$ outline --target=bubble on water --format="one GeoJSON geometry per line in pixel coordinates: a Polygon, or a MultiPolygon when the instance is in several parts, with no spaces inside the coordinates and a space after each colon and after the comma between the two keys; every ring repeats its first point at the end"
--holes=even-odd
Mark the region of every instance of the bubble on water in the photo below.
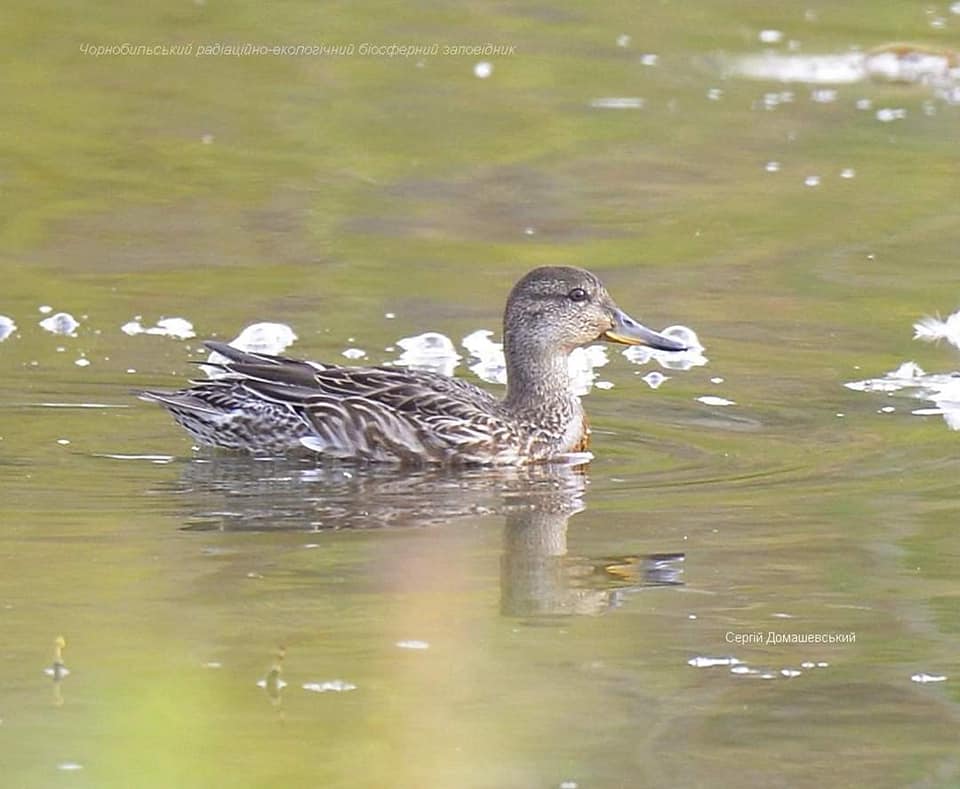
{"type": "Polygon", "coordinates": [[[573,391],[578,395],[584,395],[588,393],[596,380],[595,368],[605,366],[608,362],[607,349],[601,345],[593,345],[587,347],[577,348],[568,356],[568,370],[573,391]]]}
{"type": "Polygon", "coordinates": [[[730,673],[738,675],[754,675],[760,673],[755,669],[753,669],[748,666],[744,665],[735,665],[730,669],[730,673]]]}
{"type": "Polygon", "coordinates": [[[616,42],[616,46],[624,48],[629,46],[632,40],[631,36],[627,34],[622,34],[617,37],[616,42]]]}
{"type": "Polygon", "coordinates": [[[280,354],[299,338],[291,327],[286,324],[273,322],[259,322],[247,326],[240,334],[229,343],[233,347],[247,352],[274,355],[280,354]]]}
{"type": "Polygon", "coordinates": [[[811,100],[816,103],[831,103],[836,101],[838,94],[837,90],[833,89],[819,89],[813,91],[811,94],[811,100]]]}
{"type": "Polygon", "coordinates": [[[39,324],[42,328],[49,332],[60,335],[75,336],[75,330],[79,327],[80,323],[70,314],[65,312],[58,312],[40,321],[39,324]]]}
{"type": "Polygon", "coordinates": [[[910,677],[911,681],[919,683],[937,683],[946,681],[949,678],[945,675],[931,674],[924,672],[914,674],[910,677]]]}
{"type": "Polygon", "coordinates": [[[429,643],[423,640],[410,639],[406,640],[402,640],[395,643],[396,646],[403,649],[416,650],[424,650],[429,649],[429,643]]]}
{"type": "Polygon", "coordinates": [[[784,35],[782,31],[771,29],[760,30],[758,34],[758,39],[760,42],[769,44],[781,42],[784,35]]]}
{"type": "Polygon", "coordinates": [[[83,764],[76,762],[71,762],[62,762],[57,765],[57,769],[63,771],[78,771],[83,769],[83,764]]]}
{"type": "Polygon", "coordinates": [[[782,104],[792,103],[794,99],[794,93],[791,91],[780,91],[778,92],[769,92],[764,94],[761,99],[761,103],[764,109],[768,110],[773,110],[782,104]]]}
{"type": "Polygon", "coordinates": [[[808,187],[815,187],[819,186],[821,182],[821,178],[817,175],[810,175],[805,177],[804,181],[804,185],[808,187]]]}
{"type": "Polygon", "coordinates": [[[475,64],[473,72],[476,77],[480,79],[485,79],[491,76],[493,72],[493,66],[490,62],[482,61],[475,64]]]}
{"type": "Polygon", "coordinates": [[[48,314],[52,312],[53,308],[49,305],[42,305],[38,307],[38,311],[42,314],[48,314]]]}
{"type": "Polygon", "coordinates": [[[614,388],[614,383],[607,381],[599,380],[594,382],[593,386],[598,389],[603,390],[608,390],[614,388]]]}
{"type": "Polygon", "coordinates": [[[802,671],[794,669],[785,668],[780,670],[780,674],[785,677],[790,678],[794,678],[802,675],[802,671]]]}
{"type": "Polygon", "coordinates": [[[657,54],[651,53],[646,53],[641,55],[640,60],[641,65],[651,67],[658,65],[659,57],[657,54]]]}
{"type": "Polygon", "coordinates": [[[721,666],[734,666],[739,665],[743,662],[734,657],[717,657],[697,656],[688,660],[687,664],[696,668],[709,668],[721,666]]]}
{"type": "Polygon", "coordinates": [[[873,101],[868,98],[861,98],[856,101],[855,104],[856,109],[860,110],[865,111],[872,109],[873,105],[873,101]]]}
{"type": "MultiPolygon", "coordinates": [[[[506,365],[502,344],[491,341],[494,332],[482,329],[472,332],[460,341],[471,357],[470,370],[487,383],[506,384],[506,365]]],[[[568,356],[568,368],[572,387],[575,393],[582,395],[590,391],[596,377],[594,370],[607,364],[609,360],[606,348],[600,344],[576,349],[568,356]]]]}
{"type": "Polygon", "coordinates": [[[452,375],[462,357],[458,354],[452,341],[445,335],[435,332],[425,332],[418,335],[399,339],[395,344],[403,350],[396,362],[400,365],[417,369],[438,372],[448,376],[452,375]]]}
{"type": "Polygon", "coordinates": [[[322,693],[327,692],[346,692],[354,690],[358,687],[356,684],[340,679],[334,679],[321,682],[309,682],[302,685],[302,689],[312,692],[322,693]]]}
{"type": "Polygon", "coordinates": [[[627,359],[635,364],[645,364],[652,359],[656,361],[661,367],[671,370],[687,370],[693,367],[705,365],[708,361],[703,353],[704,349],[695,332],[691,328],[680,325],[674,325],[664,329],[659,333],[688,347],[686,351],[663,351],[640,345],[627,347],[622,353],[627,359]]]}
{"type": "MultiPolygon", "coordinates": [[[[940,415],[951,430],[960,430],[960,377],[956,374],[928,374],[914,362],[908,361],[881,377],[844,383],[846,388],[856,391],[885,393],[889,395],[903,391],[906,396],[932,401],[934,408],[913,409],[911,413],[918,416],[940,415]]],[[[914,338],[929,341],[945,338],[951,343],[960,342],[960,311],[945,321],[933,318],[925,318],[914,325],[914,338]]],[[[879,411],[889,413],[894,407],[888,406],[879,411]]]]}
{"type": "Polygon", "coordinates": [[[650,361],[653,357],[653,349],[647,346],[638,346],[629,347],[621,352],[627,359],[635,364],[642,365],[650,361]]]}
{"type": "Polygon", "coordinates": [[[781,167],[781,163],[777,161],[768,161],[765,165],[766,172],[775,173],[780,171],[781,167]]]}
{"type": "Polygon", "coordinates": [[[710,88],[707,92],[707,96],[708,100],[715,101],[719,101],[723,96],[723,91],[718,88],[710,88]]]}
{"type": "Polygon", "coordinates": [[[735,405],[735,401],[730,400],[721,397],[709,395],[705,395],[696,398],[697,401],[710,406],[717,406],[719,407],[735,405]]]}
{"type": "Polygon", "coordinates": [[[852,168],[843,168],[840,173],[840,177],[844,179],[853,179],[856,175],[856,171],[852,168]]]}
{"type": "Polygon", "coordinates": [[[642,377],[642,380],[652,389],[657,389],[669,378],[658,371],[651,371],[642,377]]]}
{"type": "Polygon", "coordinates": [[[692,328],[682,325],[672,325],[663,329],[660,333],[664,336],[683,344],[688,348],[688,351],[701,351],[705,349],[701,343],[696,333],[692,328]]]}
{"type": "Polygon", "coordinates": [[[502,345],[491,340],[493,332],[486,330],[476,330],[463,338],[461,343],[475,361],[471,362],[470,369],[483,380],[487,382],[504,384],[506,380],[506,368],[502,345]]]}
{"type": "Polygon", "coordinates": [[[132,336],[143,334],[162,336],[166,336],[176,339],[189,339],[196,336],[192,323],[186,319],[177,317],[159,319],[153,327],[145,327],[141,322],[140,316],[137,317],[121,326],[121,331],[128,335],[132,336]]]}
{"type": "Polygon", "coordinates": [[[392,312],[388,312],[384,314],[384,317],[389,320],[394,319],[396,318],[396,314],[392,312]]]}
{"type": "Polygon", "coordinates": [[[76,366],[83,367],[89,366],[91,363],[89,359],[82,357],[77,359],[74,363],[76,366]]]}
{"type": "Polygon", "coordinates": [[[943,339],[960,349],[960,309],[943,320],[938,317],[925,316],[913,324],[914,338],[927,342],[934,342],[943,339]]]}
{"type": "Polygon", "coordinates": [[[711,383],[718,384],[724,383],[725,378],[721,377],[717,376],[718,377],[713,377],[709,379],[711,383]]]}
{"type": "Polygon", "coordinates": [[[367,352],[360,348],[353,347],[345,349],[342,353],[342,356],[349,359],[354,359],[354,360],[363,358],[367,356],[367,352]]]}
{"type": "Polygon", "coordinates": [[[0,315],[0,342],[6,340],[11,334],[17,330],[17,327],[13,319],[3,315],[0,315]]]}
{"type": "Polygon", "coordinates": [[[875,116],[880,122],[888,123],[897,120],[905,118],[907,113],[906,109],[902,108],[882,108],[877,110],[875,116]]]}
{"type": "Polygon", "coordinates": [[[591,108],[608,109],[642,109],[645,104],[645,99],[638,97],[600,97],[590,101],[591,108]]]}

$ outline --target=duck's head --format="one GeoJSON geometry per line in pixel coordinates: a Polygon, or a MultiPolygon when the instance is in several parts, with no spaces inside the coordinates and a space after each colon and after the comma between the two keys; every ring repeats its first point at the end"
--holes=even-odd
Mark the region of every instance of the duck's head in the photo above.
{"type": "Polygon", "coordinates": [[[508,299],[504,320],[505,341],[511,345],[523,346],[532,345],[547,346],[568,353],[577,347],[600,339],[630,345],[645,345],[659,350],[686,351],[686,345],[643,326],[620,309],[613,300],[597,276],[588,271],[572,267],[541,267],[528,272],[513,288],[508,299]]]}

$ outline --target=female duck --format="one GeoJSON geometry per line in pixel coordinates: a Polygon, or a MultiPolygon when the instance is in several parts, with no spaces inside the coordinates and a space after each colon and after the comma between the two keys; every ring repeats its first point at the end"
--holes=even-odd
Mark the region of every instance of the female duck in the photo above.
{"type": "Polygon", "coordinates": [[[515,285],[508,298],[504,318],[504,348],[507,370],[507,392],[503,401],[468,382],[436,373],[392,367],[345,367],[244,352],[223,343],[207,341],[206,346],[226,357],[221,378],[192,382],[190,387],[176,392],[146,391],[139,393],[142,399],[160,402],[198,443],[262,454],[280,454],[305,447],[325,457],[416,464],[521,464],[546,461],[586,449],[589,431],[580,399],[572,390],[567,365],[568,355],[577,347],[600,339],[670,351],[685,351],[683,344],[638,324],[617,307],[598,278],[588,271],[570,267],[541,267],[530,272],[515,285]]]}

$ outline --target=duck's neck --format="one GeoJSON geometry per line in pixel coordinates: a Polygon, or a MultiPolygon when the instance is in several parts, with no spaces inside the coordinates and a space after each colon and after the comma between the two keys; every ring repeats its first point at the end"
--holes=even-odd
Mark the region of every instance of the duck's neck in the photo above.
{"type": "Polygon", "coordinates": [[[571,386],[568,364],[568,353],[559,349],[540,346],[526,342],[522,344],[515,342],[510,332],[506,330],[504,338],[504,347],[507,371],[507,392],[503,403],[505,408],[518,415],[557,410],[565,411],[579,402],[571,386]]]}

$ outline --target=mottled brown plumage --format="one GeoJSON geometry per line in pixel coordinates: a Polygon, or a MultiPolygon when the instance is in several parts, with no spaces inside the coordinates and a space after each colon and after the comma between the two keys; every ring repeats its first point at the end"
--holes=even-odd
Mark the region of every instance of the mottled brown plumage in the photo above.
{"type": "Polygon", "coordinates": [[[223,355],[222,378],[192,382],[189,388],[174,392],[144,391],[140,397],[161,403],[199,443],[263,454],[277,454],[305,448],[330,458],[415,464],[517,464],[546,461],[586,450],[590,433],[580,399],[571,389],[567,360],[574,348],[601,339],[674,351],[685,350],[680,343],[643,327],[618,309],[598,278],[585,270],[567,267],[542,267],[529,272],[512,289],[504,314],[504,347],[507,369],[507,393],[503,400],[468,382],[436,373],[393,367],[345,367],[244,352],[223,343],[209,342],[205,345],[223,355]]]}

